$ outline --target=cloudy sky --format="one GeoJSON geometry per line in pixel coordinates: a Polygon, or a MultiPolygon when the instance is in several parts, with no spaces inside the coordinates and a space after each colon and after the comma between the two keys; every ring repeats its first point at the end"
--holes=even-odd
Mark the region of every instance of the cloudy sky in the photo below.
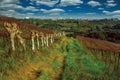
{"type": "Polygon", "coordinates": [[[52,19],[61,18],[75,18],[80,19],[78,18],[85,19],[93,19],[110,18],[119,18],[120,20],[120,0],[0,0],[0,15],[3,15],[11,17],[22,18],[54,18],[52,19]]]}

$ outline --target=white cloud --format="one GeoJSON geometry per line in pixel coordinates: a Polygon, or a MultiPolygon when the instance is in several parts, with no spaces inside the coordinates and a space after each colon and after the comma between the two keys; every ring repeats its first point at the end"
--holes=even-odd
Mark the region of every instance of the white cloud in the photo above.
{"type": "Polygon", "coordinates": [[[98,8],[98,10],[104,10],[104,8],[98,8]]]}
{"type": "Polygon", "coordinates": [[[27,8],[23,8],[23,10],[34,11],[39,11],[39,9],[34,8],[36,7],[30,6],[25,7],[27,8]]]}
{"type": "Polygon", "coordinates": [[[120,15],[120,10],[115,10],[117,11],[113,11],[112,14],[120,15]]]}
{"type": "Polygon", "coordinates": [[[120,15],[113,15],[113,18],[117,18],[120,19],[120,15]]]}
{"type": "Polygon", "coordinates": [[[17,0],[0,0],[0,9],[9,10],[9,9],[22,8],[18,5],[17,4],[17,3],[21,3],[17,0]]]}
{"type": "Polygon", "coordinates": [[[87,4],[93,7],[100,6],[101,4],[99,2],[95,1],[91,0],[93,1],[89,1],[87,4]]]}
{"type": "Polygon", "coordinates": [[[40,9],[40,12],[41,10],[44,14],[45,13],[49,10],[44,9],[40,9]]]}
{"type": "Polygon", "coordinates": [[[49,10],[44,9],[40,9],[40,11],[42,11],[44,13],[57,13],[66,12],[62,9],[57,8],[49,10]]]}
{"type": "Polygon", "coordinates": [[[97,13],[84,13],[87,15],[95,15],[97,13]]]}
{"type": "Polygon", "coordinates": [[[116,6],[118,4],[112,3],[108,3],[107,6],[112,7],[116,6]]]}
{"type": "Polygon", "coordinates": [[[0,10],[1,8],[0,14],[3,15],[10,16],[14,14],[14,13],[18,13],[14,11],[16,10],[12,9],[14,8],[18,5],[15,4],[20,2],[16,0],[0,0],[0,10]]]}
{"type": "Polygon", "coordinates": [[[40,9],[41,12],[45,14],[47,14],[51,16],[59,16],[60,14],[66,12],[62,9],[56,8],[48,10],[44,9],[40,9]]]}
{"type": "Polygon", "coordinates": [[[18,9],[16,10],[27,11],[39,11],[39,9],[34,8],[36,7],[30,6],[24,7],[20,5],[15,4],[11,4],[7,3],[9,4],[1,4],[0,7],[1,8],[5,10],[12,10],[10,9],[14,10],[18,9]]]}
{"type": "Polygon", "coordinates": [[[48,15],[55,16],[60,15],[60,13],[51,13],[48,15]]]}
{"type": "Polygon", "coordinates": [[[109,7],[115,7],[117,5],[114,0],[107,0],[106,6],[107,5],[109,7]]]}
{"type": "Polygon", "coordinates": [[[27,13],[25,14],[27,15],[34,15],[34,13],[29,13],[31,12],[27,13]]]}
{"type": "Polygon", "coordinates": [[[104,10],[103,13],[105,13],[107,15],[120,15],[120,10],[112,11],[113,12],[107,11],[104,10]]]}
{"type": "Polygon", "coordinates": [[[19,0],[0,0],[0,8],[5,8],[6,9],[11,8],[9,9],[13,8],[12,9],[17,7],[20,6],[16,4],[20,3],[19,0]]]}
{"type": "Polygon", "coordinates": [[[16,10],[10,10],[6,11],[0,11],[0,14],[3,15],[11,17],[23,17],[25,14],[20,13],[15,11],[16,10]]]}
{"type": "Polygon", "coordinates": [[[32,6],[23,7],[19,5],[13,8],[24,11],[30,11],[35,12],[33,11],[38,11],[40,10],[32,6]]]}
{"type": "Polygon", "coordinates": [[[116,1],[113,0],[107,0],[107,3],[112,3],[116,1]]]}
{"type": "Polygon", "coordinates": [[[22,18],[26,16],[26,15],[31,16],[35,14],[31,13],[27,13],[17,12],[17,10],[24,11],[33,11],[31,12],[36,11],[40,10],[35,8],[36,7],[30,6],[24,7],[20,5],[16,4],[20,2],[17,0],[1,0],[0,3],[0,7],[1,11],[0,9],[0,15],[8,16],[11,17],[22,18]]]}
{"type": "Polygon", "coordinates": [[[38,11],[40,10],[32,6],[23,7],[19,5],[18,5],[15,7],[13,8],[16,9],[24,11],[30,11],[35,12],[33,11],[38,11]]]}
{"type": "Polygon", "coordinates": [[[65,6],[77,5],[83,4],[83,1],[81,0],[61,0],[60,5],[60,6],[67,7],[65,6]]]}
{"type": "Polygon", "coordinates": [[[36,7],[30,6],[24,7],[20,5],[17,4],[21,2],[18,0],[0,0],[0,8],[2,11],[11,10],[15,10],[28,11],[39,11],[39,9],[34,8],[36,7]]]}
{"type": "Polygon", "coordinates": [[[108,14],[106,15],[110,14],[110,12],[105,10],[104,9],[103,13],[108,14]]]}
{"type": "Polygon", "coordinates": [[[28,12],[28,13],[25,14],[23,13],[18,12],[14,10],[7,10],[5,11],[0,11],[0,14],[5,16],[12,17],[20,18],[31,17],[39,17],[37,16],[33,13],[28,12]]]}
{"type": "Polygon", "coordinates": [[[7,8],[5,9],[10,8],[14,8],[18,5],[14,4],[2,4],[1,3],[0,8],[7,8]]]}
{"type": "Polygon", "coordinates": [[[0,0],[0,4],[12,4],[19,3],[19,0],[0,0]]]}
{"type": "Polygon", "coordinates": [[[51,7],[53,7],[57,2],[58,4],[59,0],[53,0],[55,1],[47,0],[31,0],[31,3],[34,3],[38,5],[45,5],[51,7]]]}
{"type": "Polygon", "coordinates": [[[23,8],[20,6],[16,4],[20,3],[19,0],[0,0],[0,7],[1,11],[0,9],[0,15],[3,15],[11,17],[20,17],[25,15],[21,13],[15,11],[16,8],[23,8]]]}

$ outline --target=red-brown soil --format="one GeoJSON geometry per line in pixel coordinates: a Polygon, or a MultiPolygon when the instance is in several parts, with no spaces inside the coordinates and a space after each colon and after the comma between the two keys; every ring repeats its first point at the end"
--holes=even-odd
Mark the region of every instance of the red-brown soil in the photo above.
{"type": "Polygon", "coordinates": [[[78,38],[81,43],[82,45],[83,43],[83,46],[89,49],[92,49],[104,51],[108,51],[118,53],[120,53],[120,44],[118,44],[111,42],[103,40],[99,40],[97,39],[91,38],[80,36],[76,36],[77,40],[78,38]]]}

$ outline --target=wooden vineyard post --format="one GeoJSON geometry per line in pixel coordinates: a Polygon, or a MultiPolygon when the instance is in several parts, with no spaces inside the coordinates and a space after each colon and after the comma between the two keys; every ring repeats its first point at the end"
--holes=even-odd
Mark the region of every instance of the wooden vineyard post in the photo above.
{"type": "Polygon", "coordinates": [[[50,38],[51,45],[53,42],[53,35],[51,33],[50,38]]]}
{"type": "Polygon", "coordinates": [[[44,45],[44,36],[43,32],[40,32],[40,36],[42,48],[44,45]]]}
{"type": "Polygon", "coordinates": [[[32,46],[32,50],[35,50],[35,37],[36,35],[34,30],[31,30],[31,38],[32,46]]]}
{"type": "Polygon", "coordinates": [[[16,23],[12,23],[4,22],[4,26],[7,31],[9,32],[10,36],[11,43],[12,49],[13,51],[17,50],[15,48],[15,37],[17,37],[20,43],[24,49],[25,51],[25,40],[19,35],[22,33],[19,29],[19,27],[16,23]]]}
{"type": "Polygon", "coordinates": [[[49,41],[48,43],[49,35],[47,33],[45,37],[45,41],[47,48],[49,45],[49,41]]]}
{"type": "Polygon", "coordinates": [[[18,29],[17,26],[17,24],[13,23],[11,24],[7,22],[4,22],[4,26],[7,31],[9,32],[10,36],[11,43],[12,49],[14,52],[15,50],[15,39],[14,41],[16,33],[18,29]]]}
{"type": "Polygon", "coordinates": [[[24,49],[25,50],[26,50],[25,41],[25,39],[24,39],[19,35],[23,32],[18,31],[16,35],[19,40],[19,41],[24,49]]]}
{"type": "Polygon", "coordinates": [[[37,43],[37,47],[39,50],[40,45],[39,47],[39,33],[40,32],[36,31],[37,43]]]}

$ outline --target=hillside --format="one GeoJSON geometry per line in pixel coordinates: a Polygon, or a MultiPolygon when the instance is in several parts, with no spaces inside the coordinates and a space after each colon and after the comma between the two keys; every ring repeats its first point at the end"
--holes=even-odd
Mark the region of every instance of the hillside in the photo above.
{"type": "Polygon", "coordinates": [[[119,80],[120,78],[120,60],[119,62],[120,53],[119,48],[120,50],[120,45],[111,42],[82,37],[80,36],[75,37],[77,38],[69,37],[65,36],[61,31],[56,31],[56,33],[52,30],[35,26],[36,25],[26,23],[20,20],[3,16],[0,16],[0,80],[119,80]],[[14,27],[12,23],[13,23],[17,26],[19,30],[15,34],[14,38],[14,42],[15,50],[13,49],[13,45],[11,46],[12,41],[10,36],[12,35],[6,29],[11,27],[11,29],[14,27]],[[23,40],[25,44],[26,49],[24,49],[19,39],[23,40]],[[43,38],[39,32],[43,32],[44,34],[43,38]],[[9,22],[7,23],[13,26],[5,25],[5,22],[9,22]],[[44,41],[44,45],[42,47],[42,38],[44,41]],[[53,40],[51,43],[51,39],[50,35],[53,35],[52,40],[53,40]],[[31,32],[32,30],[37,31],[32,33],[31,32]],[[38,31],[38,38],[36,35],[38,31]],[[22,33],[17,33],[20,31],[22,33]]]}
{"type": "Polygon", "coordinates": [[[9,22],[11,22],[9,23],[13,22],[17,23],[19,26],[19,28],[22,32],[22,36],[25,38],[30,38],[30,35],[27,34],[30,34],[30,30],[35,30],[45,33],[53,33],[53,31],[51,30],[46,29],[48,28],[38,28],[37,26],[30,24],[28,24],[24,22],[17,19],[5,17],[6,16],[0,16],[0,35],[2,36],[3,35],[8,37],[8,34],[3,26],[3,22],[6,22],[4,21],[9,22]]]}
{"type": "Polygon", "coordinates": [[[89,49],[93,49],[103,51],[101,50],[106,51],[117,53],[120,53],[120,44],[118,44],[111,42],[103,40],[99,40],[97,39],[91,38],[80,36],[76,36],[76,39],[77,37],[80,41],[82,45],[85,45],[83,46],[89,49]]]}

